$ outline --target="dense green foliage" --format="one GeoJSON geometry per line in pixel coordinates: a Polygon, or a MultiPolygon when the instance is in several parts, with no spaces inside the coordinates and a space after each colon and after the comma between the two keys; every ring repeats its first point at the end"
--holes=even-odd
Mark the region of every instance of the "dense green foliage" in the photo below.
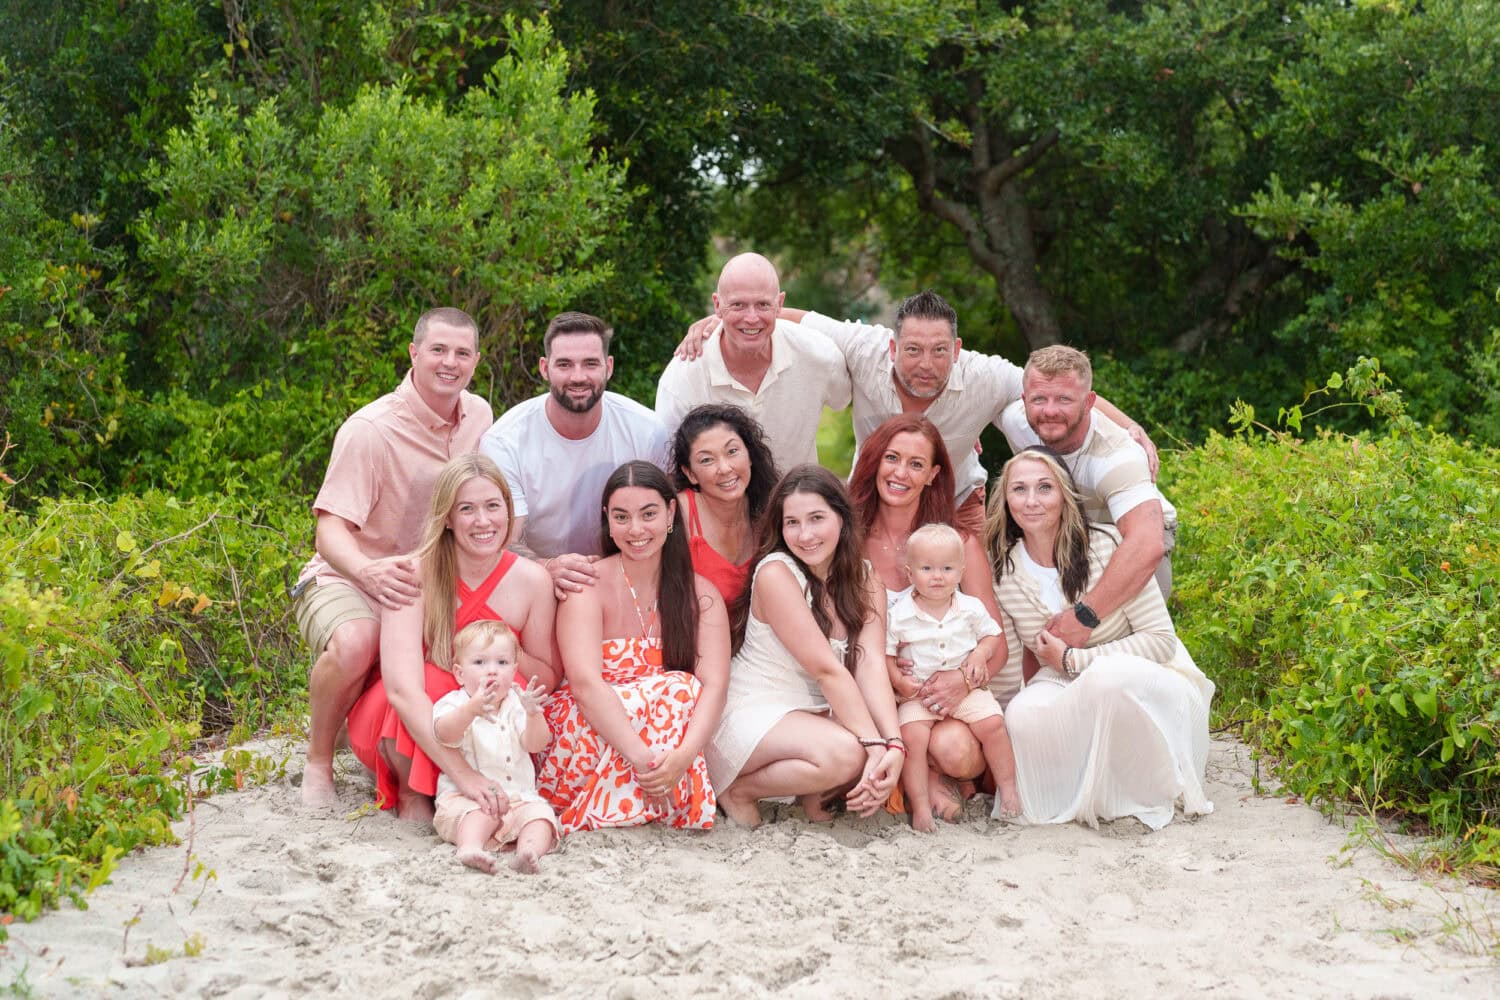
{"type": "MultiPolygon", "coordinates": [[[[262,60],[252,73],[230,58],[180,97],[183,122],[155,135],[154,159],[129,177],[146,209],[126,220],[82,206],[64,223],[49,214],[48,202],[72,188],[48,190],[40,162],[25,153],[26,130],[0,128],[1,214],[13,259],[12,291],[0,303],[0,335],[11,349],[0,363],[0,415],[16,447],[7,462],[26,499],[64,490],[75,480],[107,490],[155,485],[190,493],[236,489],[248,482],[302,492],[318,482],[334,428],[351,409],[389,389],[403,368],[411,324],[436,302],[464,307],[479,320],[484,361],[475,384],[500,405],[531,394],[544,316],[574,304],[614,274],[598,251],[627,201],[620,170],[593,146],[592,98],[566,92],[566,58],[542,24],[505,19],[505,47],[478,80],[452,94],[407,79],[346,85],[338,102],[323,88],[316,103],[262,60]]],[[[361,43],[382,50],[381,23],[374,9],[361,43]]]]}
{"type": "Polygon", "coordinates": [[[302,504],[179,499],[150,491],[109,501],[47,500],[29,515],[0,507],[0,683],[6,710],[0,717],[0,910],[28,918],[63,897],[75,898],[107,877],[117,857],[138,845],[171,842],[170,826],[192,794],[242,780],[233,758],[220,767],[202,768],[190,754],[195,738],[230,729],[242,737],[291,715],[304,684],[305,666],[293,632],[284,590],[304,557],[310,534],[302,504]]]}
{"type": "Polygon", "coordinates": [[[1400,421],[1388,434],[1352,436],[1325,432],[1305,441],[1289,433],[1219,437],[1171,461],[1171,489],[1185,528],[1176,560],[1178,627],[1203,668],[1219,685],[1218,713],[1247,722],[1246,736],[1277,762],[1276,777],[1294,792],[1332,803],[1352,797],[1372,808],[1411,814],[1458,847],[1455,860],[1500,865],[1500,453],[1466,446],[1441,433],[1400,421]]]}

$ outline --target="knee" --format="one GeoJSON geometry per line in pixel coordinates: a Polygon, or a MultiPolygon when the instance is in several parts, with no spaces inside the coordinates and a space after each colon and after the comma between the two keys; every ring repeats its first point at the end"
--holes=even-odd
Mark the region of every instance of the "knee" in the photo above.
{"type": "Polygon", "coordinates": [[[863,772],[868,755],[865,750],[851,734],[844,735],[829,747],[829,766],[838,781],[857,780],[863,772]]]}
{"type": "Polygon", "coordinates": [[[970,729],[982,744],[994,738],[1004,738],[1007,733],[1006,724],[1002,715],[994,715],[970,724],[970,729]]]}
{"type": "Polygon", "coordinates": [[[371,619],[361,619],[340,624],[334,631],[322,657],[329,658],[340,674],[348,678],[363,678],[376,662],[379,650],[379,623],[371,619]]]}
{"type": "Polygon", "coordinates": [[[983,772],[984,764],[978,742],[973,732],[965,724],[951,725],[945,723],[933,727],[929,737],[928,756],[942,772],[956,778],[971,778],[983,772]]]}

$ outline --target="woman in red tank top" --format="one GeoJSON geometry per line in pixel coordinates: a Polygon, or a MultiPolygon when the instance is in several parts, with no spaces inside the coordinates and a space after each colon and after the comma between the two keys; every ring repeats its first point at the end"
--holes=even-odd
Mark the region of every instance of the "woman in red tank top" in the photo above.
{"type": "Polygon", "coordinates": [[[695,572],[712,582],[729,605],[745,589],[755,544],[755,526],[779,477],[760,425],[740,407],[727,404],[705,404],[689,411],[673,438],[674,481],[688,530],[690,554],[695,572]]]}
{"type": "Polygon", "coordinates": [[[421,594],[412,605],[382,613],[379,675],[364,692],[347,718],[350,744],[357,757],[376,774],[380,808],[396,808],[401,818],[430,819],[438,771],[446,772],[464,794],[490,812],[498,809],[498,790],[466,763],[460,752],[437,744],[432,725],[432,704],[459,685],[450,671],[453,633],[481,618],[504,621],[521,637],[520,682],[538,676],[550,692],[559,678],[550,662],[555,605],[550,577],[544,568],[505,549],[510,536],[512,502],[509,489],[498,467],[489,458],[473,453],[448,462],[436,481],[423,545],[415,555],[420,562],[421,594]]]}

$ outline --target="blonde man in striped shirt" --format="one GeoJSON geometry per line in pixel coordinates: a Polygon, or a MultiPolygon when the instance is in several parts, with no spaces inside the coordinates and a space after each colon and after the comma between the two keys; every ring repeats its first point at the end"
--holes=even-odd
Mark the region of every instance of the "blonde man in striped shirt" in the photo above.
{"type": "Polygon", "coordinates": [[[1177,513],[1156,488],[1145,452],[1122,428],[1094,410],[1091,364],[1084,352],[1057,344],[1033,352],[1024,368],[1022,398],[1005,409],[998,423],[1014,452],[1041,443],[1058,453],[1074,480],[1089,521],[1114,525],[1122,539],[1103,573],[1073,606],[1055,615],[1047,629],[1071,646],[1085,646],[1093,629],[1155,577],[1164,598],[1171,594],[1171,550],[1175,545],[1177,513]]]}

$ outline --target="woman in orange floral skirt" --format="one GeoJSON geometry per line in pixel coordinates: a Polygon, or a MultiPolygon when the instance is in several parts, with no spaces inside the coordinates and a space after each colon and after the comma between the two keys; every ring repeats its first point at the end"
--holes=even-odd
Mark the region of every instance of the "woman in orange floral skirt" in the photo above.
{"type": "Polygon", "coordinates": [[[539,789],[557,812],[564,833],[663,822],[679,828],[710,829],[717,804],[702,754],[722,715],[728,683],[729,633],[725,608],[716,587],[693,572],[687,539],[670,482],[662,471],[647,462],[630,462],[615,471],[605,485],[602,504],[603,556],[596,565],[598,583],[570,596],[558,609],[556,634],[566,681],[544,710],[553,736],[538,779],[539,789]]]}

